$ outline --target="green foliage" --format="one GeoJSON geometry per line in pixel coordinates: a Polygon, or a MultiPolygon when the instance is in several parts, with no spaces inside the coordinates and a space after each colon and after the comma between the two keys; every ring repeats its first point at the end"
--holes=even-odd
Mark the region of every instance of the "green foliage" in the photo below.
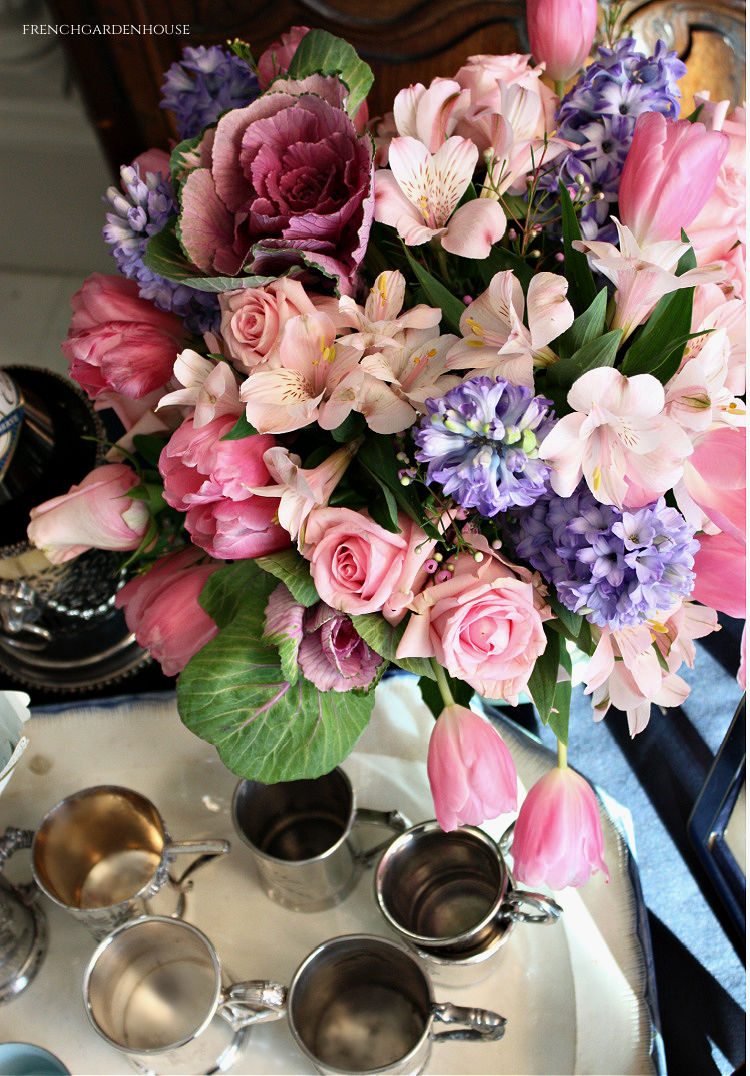
{"type": "Polygon", "coordinates": [[[306,34],[298,46],[289,67],[289,77],[296,79],[303,79],[311,74],[338,75],[349,91],[345,110],[353,118],[370,90],[374,77],[371,69],[358,55],[355,49],[346,41],[320,29],[313,29],[306,34]]]}
{"type": "Polygon", "coordinates": [[[605,331],[608,296],[606,288],[602,288],[588,308],[576,318],[568,330],[551,343],[550,347],[563,359],[573,356],[579,349],[603,335],[605,331]]]}
{"type": "Polygon", "coordinates": [[[237,440],[259,434],[255,428],[248,420],[244,411],[238,418],[235,424],[221,439],[223,441],[237,440]]]}
{"type": "Polygon", "coordinates": [[[465,307],[461,299],[455,295],[431,274],[406,250],[406,257],[409,265],[422,288],[428,301],[432,306],[440,308],[443,313],[443,319],[445,327],[448,331],[460,334],[460,319],[465,307]]]}
{"type": "Polygon", "coordinates": [[[249,45],[241,39],[236,38],[228,43],[228,47],[238,58],[242,60],[251,68],[255,71],[257,66],[251,49],[249,45]]]}
{"type": "Polygon", "coordinates": [[[561,202],[565,275],[570,284],[569,299],[577,315],[583,314],[596,298],[597,293],[592,273],[585,254],[573,248],[572,243],[582,238],[574,207],[567,189],[561,179],[558,184],[561,202]]]}
{"type": "Polygon", "coordinates": [[[570,356],[560,360],[546,370],[546,379],[544,389],[545,394],[551,398],[555,407],[555,414],[559,418],[570,410],[567,403],[567,395],[574,382],[584,373],[597,367],[614,366],[618,348],[624,331],[618,329],[610,331],[595,339],[591,339],[570,356]]]}
{"type": "MultiPolygon", "coordinates": [[[[426,676],[421,676],[418,682],[419,689],[423,700],[434,717],[438,718],[446,706],[436,681],[426,676]]],[[[446,671],[445,676],[451,691],[454,700],[457,704],[468,708],[471,700],[475,693],[473,688],[464,682],[449,676],[446,671]]]]}
{"type": "Polygon", "coordinates": [[[378,654],[404,670],[415,673],[421,677],[434,678],[434,674],[430,661],[424,658],[412,658],[396,659],[395,654],[406,627],[406,619],[398,625],[392,625],[378,613],[369,613],[351,617],[355,629],[368,646],[378,654]]]}
{"type": "MultiPolygon", "coordinates": [[[[364,442],[357,453],[357,462],[382,490],[388,517],[393,520],[393,502],[424,529],[429,536],[439,540],[441,536],[435,527],[424,519],[424,508],[422,500],[414,485],[403,486],[399,477],[399,466],[394,452],[392,436],[372,434],[364,442]]],[[[386,518],[385,514],[381,509],[381,517],[386,518]]]]}
{"type": "Polygon", "coordinates": [[[301,677],[293,684],[283,674],[278,649],[263,638],[266,603],[277,582],[253,561],[241,561],[215,572],[205,586],[200,602],[221,627],[216,637],[194,656],[180,675],[177,692],[179,715],[188,729],[216,747],[224,765],[238,776],[267,783],[319,776],[330,771],[349,754],[370,719],[374,693],[322,692],[301,677]]]}
{"type": "Polygon", "coordinates": [[[276,276],[206,277],[188,260],[181,246],[175,230],[175,221],[171,220],[156,234],[149,239],[143,259],[145,266],[164,278],[178,282],[184,282],[195,289],[212,293],[219,293],[240,288],[263,286],[275,280],[276,276]]]}
{"type": "Polygon", "coordinates": [[[257,558],[255,562],[263,571],[267,572],[280,581],[284,583],[297,602],[308,608],[315,604],[319,599],[314,583],[310,574],[308,562],[293,549],[289,549],[276,553],[257,558]]]}

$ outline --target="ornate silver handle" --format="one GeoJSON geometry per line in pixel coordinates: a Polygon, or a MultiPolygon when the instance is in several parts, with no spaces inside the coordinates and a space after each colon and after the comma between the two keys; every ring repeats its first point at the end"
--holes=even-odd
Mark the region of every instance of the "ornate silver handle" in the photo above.
{"type": "Polygon", "coordinates": [[[4,835],[0,839],[0,872],[6,860],[10,858],[14,852],[20,849],[26,849],[30,848],[33,842],[35,831],[16,827],[6,827],[4,835]]]}
{"type": "Polygon", "coordinates": [[[550,924],[556,922],[563,915],[563,910],[559,904],[551,898],[542,893],[520,890],[511,890],[504,899],[500,910],[501,914],[516,922],[543,924],[550,924]],[[523,904],[529,905],[533,911],[524,911],[523,904]]]}
{"type": "Polygon", "coordinates": [[[199,857],[193,863],[189,865],[179,878],[173,878],[170,873],[170,880],[176,887],[182,887],[189,877],[202,866],[217,857],[228,853],[231,848],[230,842],[226,840],[208,838],[203,840],[192,840],[180,842],[170,842],[163,848],[167,856],[171,856],[179,854],[193,854],[199,857]]]}
{"type": "Polygon", "coordinates": [[[457,1006],[450,1003],[434,1004],[431,1012],[435,1020],[452,1026],[450,1030],[430,1031],[430,1038],[435,1041],[458,1040],[475,1041],[479,1040],[496,1041],[503,1037],[507,1021],[503,1016],[490,1010],[457,1006]]]}
{"type": "Polygon", "coordinates": [[[219,1005],[219,1011],[235,1032],[251,1024],[276,1020],[285,1015],[287,991],[285,986],[271,981],[244,981],[233,984],[225,990],[219,1005]]]}
{"type": "MultiPolygon", "coordinates": [[[[399,835],[409,828],[411,824],[399,810],[381,811],[365,808],[357,808],[355,813],[354,826],[364,824],[380,826],[390,829],[393,835],[399,835]]],[[[368,868],[393,840],[392,836],[380,842],[371,848],[357,851],[354,858],[357,863],[368,868]]]]}

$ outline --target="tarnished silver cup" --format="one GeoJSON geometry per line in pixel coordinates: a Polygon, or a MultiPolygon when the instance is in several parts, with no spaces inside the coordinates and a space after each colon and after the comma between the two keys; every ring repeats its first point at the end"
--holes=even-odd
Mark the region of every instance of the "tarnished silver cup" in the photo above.
{"type": "Polygon", "coordinates": [[[230,850],[230,843],[222,838],[173,842],[158,811],[150,800],[134,790],[117,786],[103,785],[82,790],[62,800],[45,815],[33,839],[31,863],[34,880],[45,895],[84,924],[96,938],[102,938],[123,922],[149,913],[152,909],[149,903],[164,886],[174,890],[176,916],[183,913],[188,879],[199,866],[230,850]],[[183,854],[199,856],[178,879],[169,873],[177,856],[183,854]]]}
{"type": "Polygon", "coordinates": [[[288,991],[287,1020],[297,1045],[321,1074],[361,1073],[394,1074],[416,1074],[422,1072],[429,1059],[432,1043],[453,1039],[491,1041],[502,1038],[506,1020],[496,1012],[435,1002],[430,981],[418,962],[397,941],[360,933],[331,939],[318,946],[297,969],[288,991]]]}
{"type": "Polygon", "coordinates": [[[219,958],[211,942],[198,928],[182,920],[152,915],[122,925],[99,944],[87,967],[83,983],[84,1006],[92,1026],[103,1039],[126,1055],[138,1071],[163,1076],[206,1074],[224,1070],[234,1063],[251,1024],[280,1018],[285,1012],[286,987],[267,981],[224,982],[219,958]]]}
{"type": "Polygon", "coordinates": [[[501,954],[515,922],[546,924],[555,922],[563,912],[558,904],[545,894],[517,889],[499,847],[491,837],[475,827],[463,826],[452,832],[443,831],[435,819],[416,825],[398,837],[385,849],[374,876],[375,899],[383,916],[395,933],[426,963],[434,979],[439,985],[462,986],[479,982],[492,971],[491,962],[501,954]]]}
{"type": "Polygon", "coordinates": [[[237,833],[252,851],[261,886],[267,895],[278,904],[295,911],[313,912],[327,909],[339,903],[351,892],[362,870],[373,863],[395,834],[403,832],[410,824],[397,810],[379,811],[357,807],[351,783],[343,770],[337,767],[328,774],[315,779],[299,780],[268,785],[248,780],[241,781],[236,788],[233,800],[233,818],[237,833]],[[355,830],[365,825],[389,828],[391,834],[387,840],[367,849],[360,849],[353,839],[355,830]]]}

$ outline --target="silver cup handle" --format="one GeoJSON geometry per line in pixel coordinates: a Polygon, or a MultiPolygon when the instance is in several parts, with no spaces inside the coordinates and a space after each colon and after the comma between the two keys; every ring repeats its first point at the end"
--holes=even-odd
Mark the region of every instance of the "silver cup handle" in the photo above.
{"type": "Polygon", "coordinates": [[[433,1004],[432,1013],[434,1020],[453,1026],[448,1030],[430,1031],[430,1038],[434,1041],[458,1040],[473,1041],[479,1040],[496,1041],[503,1037],[507,1021],[503,1016],[490,1010],[457,1006],[450,1003],[433,1004]]]}
{"type": "Polygon", "coordinates": [[[557,922],[563,913],[563,909],[556,901],[542,893],[522,890],[510,890],[503,900],[500,910],[500,914],[516,922],[542,924],[551,924],[557,922]],[[524,905],[530,906],[532,911],[525,910],[524,905]]]}
{"type": "Polygon", "coordinates": [[[269,981],[245,981],[232,984],[223,991],[218,1008],[221,1015],[230,1025],[235,1032],[251,1024],[276,1020],[285,1015],[286,1009],[287,988],[281,984],[269,981]]]}
{"type": "MultiPolygon", "coordinates": [[[[8,826],[0,840],[0,873],[2,872],[4,864],[16,851],[31,848],[35,834],[34,830],[8,826]]],[[[14,884],[12,888],[23,903],[29,905],[39,897],[39,891],[33,881],[14,884]]]]}
{"type": "Polygon", "coordinates": [[[393,836],[401,834],[411,827],[411,823],[399,810],[381,811],[365,808],[357,808],[355,812],[354,827],[364,824],[384,827],[390,829],[392,835],[371,848],[359,850],[355,853],[354,859],[361,866],[368,867],[372,865],[375,860],[392,842],[393,836]]]}
{"type": "Polygon", "coordinates": [[[231,848],[230,842],[225,839],[213,839],[193,840],[178,842],[168,842],[164,847],[164,853],[169,857],[180,854],[192,854],[199,857],[176,879],[170,874],[170,880],[177,888],[182,888],[190,876],[201,867],[215,858],[228,853],[231,848]]]}

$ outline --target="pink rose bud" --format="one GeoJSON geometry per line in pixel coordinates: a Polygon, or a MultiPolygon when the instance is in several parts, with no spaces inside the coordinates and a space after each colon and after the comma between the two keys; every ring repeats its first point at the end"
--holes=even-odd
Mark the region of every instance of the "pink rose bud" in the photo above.
{"type": "Polygon", "coordinates": [[[128,582],[119,592],[115,601],[117,608],[124,608],[126,623],[139,645],[148,650],[167,676],[181,672],[192,656],[217,634],[217,625],[198,603],[199,596],[209,576],[221,566],[220,562],[205,560],[197,548],[189,547],[177,553],[161,558],[144,574],[128,582]]]}
{"type": "Polygon", "coordinates": [[[67,493],[47,501],[31,510],[27,534],[30,542],[42,550],[53,564],[65,563],[91,548],[114,550],[129,550],[138,548],[150,522],[148,510],[143,502],[127,496],[128,491],[139,482],[139,478],[131,468],[123,464],[111,464],[97,467],[67,493]]]}
{"type": "Polygon", "coordinates": [[[443,830],[450,831],[463,824],[479,825],[485,821],[515,810],[517,802],[517,775],[511,754],[495,728],[485,719],[467,708],[454,704],[443,709],[433,728],[428,749],[427,769],[437,820],[443,830]]]}
{"type": "Polygon", "coordinates": [[[633,233],[638,243],[680,239],[682,229],[687,230],[713,192],[721,166],[729,148],[729,138],[721,132],[707,130],[703,123],[671,120],[656,112],[641,113],[636,122],[633,139],[622,172],[618,196],[620,219],[633,233]]]}
{"type": "Polygon", "coordinates": [[[597,26],[598,5],[596,0],[526,0],[527,26],[531,51],[536,62],[545,62],[547,75],[555,82],[565,82],[582,67],[590,52],[597,26]]]}
{"type": "Polygon", "coordinates": [[[300,42],[309,31],[309,27],[299,26],[294,26],[287,32],[282,34],[281,39],[268,47],[260,56],[257,63],[257,74],[262,91],[267,88],[274,78],[287,73],[290,64],[300,42]]]}
{"type": "Polygon", "coordinates": [[[544,884],[555,890],[570,886],[583,886],[592,874],[600,870],[609,877],[603,858],[603,836],[596,797],[589,783],[568,766],[554,768],[533,785],[521,806],[515,828],[511,852],[514,862],[514,873],[518,881],[534,887],[544,884]]]}

